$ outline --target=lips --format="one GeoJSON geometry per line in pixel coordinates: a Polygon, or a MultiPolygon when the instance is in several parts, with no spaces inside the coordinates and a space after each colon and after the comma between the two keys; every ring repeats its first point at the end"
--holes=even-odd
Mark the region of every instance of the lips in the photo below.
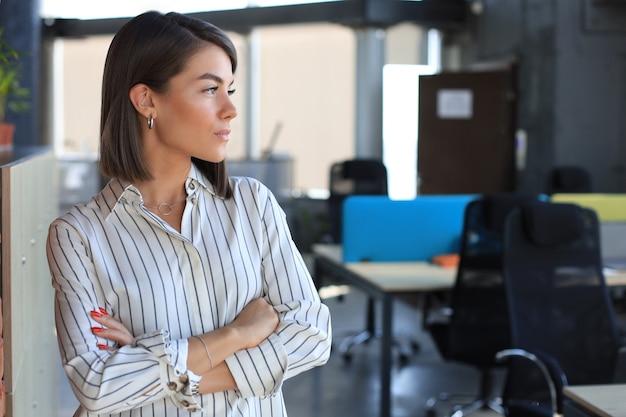
{"type": "Polygon", "coordinates": [[[227,141],[229,140],[229,136],[231,132],[230,129],[224,129],[214,133],[215,135],[216,136],[221,139],[227,141]]]}

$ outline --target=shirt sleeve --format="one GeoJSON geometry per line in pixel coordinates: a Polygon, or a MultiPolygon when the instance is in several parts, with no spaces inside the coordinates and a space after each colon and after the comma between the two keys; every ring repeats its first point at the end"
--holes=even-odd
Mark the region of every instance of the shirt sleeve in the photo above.
{"type": "Polygon", "coordinates": [[[58,340],[64,367],[78,401],[87,411],[99,414],[117,413],[168,398],[179,407],[193,412],[199,410],[198,397],[192,395],[192,387],[199,382],[200,377],[186,369],[187,355],[187,339],[171,341],[167,331],[159,330],[136,338],[133,345],[122,346],[118,349],[100,350],[97,345],[101,343],[108,343],[112,348],[114,343],[93,335],[90,327],[99,325],[91,319],[90,312],[106,304],[89,253],[88,241],[77,228],[62,220],[57,220],[50,226],[46,248],[55,294],[55,314],[58,340]]]}
{"type": "Polygon", "coordinates": [[[256,347],[240,351],[225,359],[236,382],[241,395],[245,397],[272,395],[279,391],[284,380],[307,370],[326,363],[330,354],[332,330],[328,307],[322,303],[306,265],[291,236],[287,223],[285,214],[271,193],[267,190],[267,198],[259,200],[267,202],[263,208],[263,251],[262,272],[266,297],[276,310],[281,318],[277,331],[256,347]]]}

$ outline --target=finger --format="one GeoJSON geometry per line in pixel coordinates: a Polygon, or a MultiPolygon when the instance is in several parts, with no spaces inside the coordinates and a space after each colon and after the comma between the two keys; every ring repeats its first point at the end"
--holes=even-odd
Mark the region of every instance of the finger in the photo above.
{"type": "Polygon", "coordinates": [[[90,311],[90,315],[92,319],[99,323],[101,323],[106,320],[110,317],[106,311],[105,309],[99,308],[100,309],[90,311]]]}
{"type": "Polygon", "coordinates": [[[132,344],[133,340],[132,336],[128,332],[101,328],[97,327],[92,327],[92,330],[96,336],[109,340],[116,342],[120,345],[123,346],[132,344]]]}
{"type": "Polygon", "coordinates": [[[100,312],[106,310],[100,309],[100,311],[94,310],[90,312],[92,319],[98,323],[103,325],[109,328],[114,328],[120,330],[126,328],[123,324],[116,319],[106,313],[100,312]]]}

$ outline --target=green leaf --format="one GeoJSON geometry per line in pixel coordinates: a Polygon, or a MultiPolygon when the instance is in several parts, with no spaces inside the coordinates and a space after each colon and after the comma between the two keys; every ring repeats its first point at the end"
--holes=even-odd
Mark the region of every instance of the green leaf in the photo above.
{"type": "Polygon", "coordinates": [[[6,109],[8,108],[15,112],[22,112],[27,111],[30,107],[29,99],[30,93],[28,89],[20,85],[20,81],[23,69],[19,60],[20,54],[3,39],[3,34],[4,30],[0,27],[0,123],[4,120],[6,109]]]}

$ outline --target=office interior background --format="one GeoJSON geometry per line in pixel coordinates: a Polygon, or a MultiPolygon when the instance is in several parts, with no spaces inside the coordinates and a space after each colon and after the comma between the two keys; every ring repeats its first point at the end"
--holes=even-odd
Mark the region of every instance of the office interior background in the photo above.
{"type": "MultiPolygon", "coordinates": [[[[511,151],[501,155],[496,149],[480,149],[485,158],[505,158],[512,168],[510,188],[519,191],[544,192],[549,172],[557,166],[581,166],[590,173],[594,192],[626,193],[626,2],[618,0],[348,0],[276,4],[227,1],[211,10],[182,2],[136,2],[134,9],[123,10],[124,2],[108,2],[106,8],[96,12],[90,2],[39,0],[0,0],[0,23],[7,41],[24,52],[25,84],[33,93],[30,112],[8,115],[7,119],[17,125],[14,147],[51,146],[65,170],[59,178],[61,203],[86,198],[100,186],[95,162],[97,158],[101,74],[106,50],[114,33],[128,17],[149,8],[194,13],[225,28],[236,43],[240,57],[235,99],[239,114],[235,121],[227,155],[234,171],[248,172],[246,162],[264,161],[279,169],[266,179],[278,194],[288,187],[282,203],[294,217],[302,212],[293,205],[304,204],[322,214],[328,189],[329,169],[333,162],[358,157],[383,159],[390,169],[390,188],[400,198],[410,198],[423,192],[418,162],[419,116],[416,74],[475,73],[506,70],[513,74],[508,97],[511,113],[504,128],[511,151]],[[81,179],[74,183],[67,170],[81,179]]],[[[458,176],[469,176],[480,163],[460,154],[468,165],[458,176]]],[[[454,131],[455,141],[468,142],[462,125],[454,131]]],[[[304,236],[296,226],[297,237],[308,244],[320,236],[304,236]]],[[[465,147],[450,145],[448,150],[452,155],[465,147]]],[[[502,116],[493,113],[494,124],[502,116]]]]}
{"type": "MultiPolygon", "coordinates": [[[[524,138],[523,160],[515,174],[515,188],[524,191],[542,191],[551,168],[563,165],[580,165],[590,172],[596,192],[621,192],[626,188],[625,156],[626,126],[623,116],[626,99],[624,49],[625,5],[619,0],[523,0],[491,1],[487,0],[361,1],[357,0],[281,6],[208,11],[198,14],[227,28],[237,43],[242,62],[236,98],[239,112],[229,150],[229,159],[260,158],[266,150],[293,161],[292,189],[306,193],[327,189],[329,163],[354,157],[383,158],[382,68],[388,64],[431,66],[438,72],[471,71],[505,66],[514,66],[514,112],[510,140],[516,132],[524,138]]],[[[29,113],[8,116],[18,124],[16,145],[52,145],[61,155],[92,157],[97,153],[101,66],[111,36],[122,22],[112,4],[102,12],[103,19],[80,20],[80,13],[97,13],[85,5],[56,8],[67,15],[54,16],[53,0],[32,1],[1,0],[0,26],[5,27],[5,37],[19,49],[33,52],[24,57],[26,83],[34,92],[33,108],[29,113]],[[42,20],[41,9],[50,15],[42,20]]],[[[419,194],[419,179],[396,177],[391,172],[392,182],[410,181],[419,194]]],[[[400,143],[403,152],[415,154],[416,137],[407,143],[400,143]]],[[[417,130],[415,113],[407,128],[417,130]]],[[[154,3],[166,11],[171,6],[154,3]]]]}

